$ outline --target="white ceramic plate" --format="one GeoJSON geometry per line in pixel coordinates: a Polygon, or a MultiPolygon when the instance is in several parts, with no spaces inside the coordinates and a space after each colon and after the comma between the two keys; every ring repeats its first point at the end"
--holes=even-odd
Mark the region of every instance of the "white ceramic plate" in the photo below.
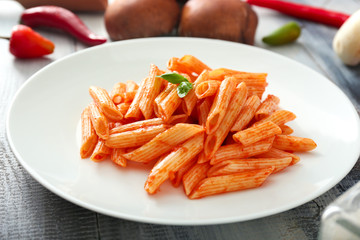
{"type": "Polygon", "coordinates": [[[13,151],[24,168],[39,182],[53,192],[65,199],[88,209],[111,216],[143,222],[163,224],[184,225],[217,224],[254,219],[278,213],[296,207],[317,197],[334,186],[351,170],[359,155],[359,118],[354,108],[346,96],[329,80],[312,70],[298,63],[268,51],[245,45],[216,40],[175,38],[152,38],[118,42],[88,49],[77,53],[48,65],[30,78],[22,87],[16,95],[10,109],[7,121],[7,136],[13,151]],[[168,182],[161,186],[161,191],[155,195],[148,195],[143,187],[150,168],[137,166],[132,164],[126,168],[117,167],[110,161],[97,163],[79,158],[79,120],[82,109],[92,100],[88,94],[88,87],[93,84],[110,90],[114,83],[131,79],[139,82],[147,75],[151,63],[157,64],[160,68],[165,69],[168,59],[173,56],[180,57],[186,54],[191,54],[197,57],[213,68],[223,67],[254,72],[267,72],[269,85],[266,91],[281,98],[281,107],[293,111],[298,118],[290,124],[296,135],[314,139],[319,146],[315,151],[300,155],[301,160],[298,164],[270,177],[261,188],[209,197],[198,200],[189,200],[183,193],[182,188],[173,188],[168,182]]]}

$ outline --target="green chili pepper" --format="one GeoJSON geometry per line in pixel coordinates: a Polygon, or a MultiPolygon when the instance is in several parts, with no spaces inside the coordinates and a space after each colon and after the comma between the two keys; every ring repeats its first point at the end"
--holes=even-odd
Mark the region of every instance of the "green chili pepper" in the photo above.
{"type": "Polygon", "coordinates": [[[292,21],[288,23],[281,27],[262,39],[263,42],[269,45],[281,45],[293,42],[300,36],[301,32],[301,28],[298,23],[292,21]]]}

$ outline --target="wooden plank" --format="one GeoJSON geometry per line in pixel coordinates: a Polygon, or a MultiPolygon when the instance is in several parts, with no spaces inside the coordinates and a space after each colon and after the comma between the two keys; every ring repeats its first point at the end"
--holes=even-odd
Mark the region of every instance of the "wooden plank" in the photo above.
{"type": "MultiPolygon", "coordinates": [[[[46,37],[54,41],[56,46],[55,53],[48,57],[39,59],[25,60],[15,59],[9,52],[8,40],[0,40],[0,136],[0,239],[96,239],[98,235],[96,214],[68,202],[57,196],[46,189],[32,178],[22,167],[18,162],[11,150],[6,138],[5,125],[5,118],[12,99],[15,93],[30,76],[48,64],[74,51],[75,48],[72,39],[67,39],[58,33],[50,33],[46,31],[39,31],[46,37]]],[[[12,26],[18,24],[18,17],[23,8],[13,1],[0,1],[0,33],[3,35],[10,35],[12,26]]]]}

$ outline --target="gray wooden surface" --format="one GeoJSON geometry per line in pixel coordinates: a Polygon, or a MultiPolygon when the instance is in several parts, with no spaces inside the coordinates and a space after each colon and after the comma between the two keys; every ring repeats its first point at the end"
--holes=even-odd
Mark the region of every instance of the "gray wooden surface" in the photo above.
{"type": "MultiPolygon", "coordinates": [[[[13,96],[23,83],[34,73],[48,64],[69,54],[87,47],[60,33],[40,31],[43,35],[52,39],[56,46],[56,52],[47,58],[30,60],[17,60],[8,52],[8,42],[0,39],[0,239],[227,239],[317,239],[321,215],[327,205],[360,180],[360,165],[359,161],[345,178],[333,188],[321,196],[299,207],[276,215],[245,222],[208,226],[168,226],[138,223],[110,217],[87,210],[64,200],[46,189],[32,178],[20,165],[11,150],[6,138],[5,125],[6,114],[13,96]]],[[[270,10],[255,8],[259,16],[260,21],[256,37],[256,45],[270,50],[291,58],[306,65],[327,77],[342,89],[359,111],[360,107],[360,67],[347,67],[343,65],[333,52],[331,44],[337,29],[318,24],[300,20],[304,31],[296,43],[280,47],[267,47],[261,43],[261,38],[272,30],[293,19],[270,10]]],[[[19,15],[23,9],[15,2],[8,0],[0,0],[0,35],[9,35],[13,25],[17,24],[19,15]]],[[[350,14],[360,8],[360,0],[321,0],[313,1],[297,0],[305,3],[345,12],[350,14]]],[[[93,31],[103,35],[107,35],[103,23],[102,14],[88,14],[79,15],[93,31]]]]}

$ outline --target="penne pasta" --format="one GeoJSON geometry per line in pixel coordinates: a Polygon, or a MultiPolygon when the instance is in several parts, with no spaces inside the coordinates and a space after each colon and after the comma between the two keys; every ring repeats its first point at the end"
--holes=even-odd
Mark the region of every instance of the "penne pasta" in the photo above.
{"type": "Polygon", "coordinates": [[[208,177],[224,175],[238,173],[251,170],[261,169],[265,168],[274,167],[273,173],[279,172],[287,167],[291,163],[292,159],[291,157],[286,157],[282,158],[251,158],[241,159],[227,160],[215,165],[211,167],[207,173],[208,177]]]}
{"type": "Polygon", "coordinates": [[[126,167],[127,163],[127,159],[122,156],[125,152],[126,154],[126,150],[122,148],[114,148],[111,153],[111,155],[110,157],[112,161],[113,162],[118,165],[122,167],[126,167]]]}
{"type": "Polygon", "coordinates": [[[252,95],[258,96],[261,100],[265,91],[265,87],[257,87],[249,86],[247,87],[248,89],[248,96],[254,96],[252,95]]]}
{"type": "Polygon", "coordinates": [[[310,151],[316,148],[318,146],[317,145],[312,139],[295,136],[283,135],[277,135],[274,140],[273,145],[273,147],[282,150],[286,151],[301,152],[310,151]]]}
{"type": "Polygon", "coordinates": [[[179,62],[187,69],[192,73],[196,73],[197,75],[201,74],[204,70],[211,70],[211,68],[209,67],[203,62],[197,58],[192,55],[185,55],[179,59],[179,62]]]}
{"type": "Polygon", "coordinates": [[[266,152],[269,151],[272,146],[273,140],[274,142],[274,137],[271,137],[257,142],[248,146],[244,146],[240,144],[237,143],[229,145],[222,146],[216,151],[214,155],[210,160],[210,165],[214,165],[220,162],[231,159],[236,159],[247,158],[261,154],[266,152]]]}
{"type": "Polygon", "coordinates": [[[261,158],[282,158],[291,157],[292,159],[290,165],[293,165],[300,161],[300,157],[292,153],[291,153],[271,147],[267,152],[257,155],[256,156],[256,157],[261,158]]]}
{"type": "Polygon", "coordinates": [[[293,113],[289,111],[285,110],[277,110],[267,117],[266,117],[261,120],[254,123],[254,125],[260,124],[267,121],[270,121],[278,125],[282,125],[286,123],[295,119],[296,117],[297,116],[293,113]]]}
{"type": "Polygon", "coordinates": [[[204,148],[205,155],[208,159],[212,158],[215,153],[219,148],[222,144],[231,128],[235,122],[237,118],[246,99],[247,93],[246,83],[240,83],[237,87],[235,92],[230,102],[229,107],[226,114],[221,123],[215,132],[207,136],[205,141],[204,148]]]}
{"type": "Polygon", "coordinates": [[[189,170],[190,169],[195,165],[197,161],[197,157],[196,157],[194,158],[183,166],[176,172],[174,173],[172,179],[170,176],[169,179],[170,179],[173,186],[178,188],[183,181],[183,177],[189,170]]]}
{"type": "Polygon", "coordinates": [[[242,130],[248,125],[253,118],[255,114],[255,113],[260,105],[261,101],[259,97],[255,95],[251,95],[246,101],[243,108],[242,108],[236,121],[232,127],[230,131],[235,132],[242,130]]]}
{"type": "Polygon", "coordinates": [[[204,70],[197,78],[194,83],[194,87],[189,92],[183,99],[184,100],[182,106],[182,108],[183,112],[189,116],[192,114],[194,108],[195,108],[198,98],[196,97],[195,90],[198,85],[207,80],[208,80],[208,70],[204,70]]]}
{"type": "Polygon", "coordinates": [[[148,77],[144,79],[143,79],[140,84],[138,89],[125,116],[126,119],[140,120],[142,118],[142,114],[140,109],[139,107],[140,101],[145,90],[145,88],[149,78],[148,77]]]}
{"type": "Polygon", "coordinates": [[[90,120],[91,118],[92,126],[94,127],[95,131],[99,138],[103,139],[107,139],[109,136],[109,124],[107,119],[104,115],[95,104],[93,101],[89,106],[90,120]]]}
{"type": "Polygon", "coordinates": [[[293,112],[279,108],[280,97],[268,94],[265,100],[261,100],[268,85],[266,72],[248,72],[224,68],[212,69],[199,59],[192,55],[185,55],[180,58],[171,57],[167,63],[167,69],[163,70],[151,63],[148,75],[138,84],[131,80],[116,83],[109,93],[103,88],[93,86],[89,87],[89,93],[93,101],[81,112],[81,137],[80,156],[98,162],[110,158],[113,163],[125,168],[129,161],[144,163],[154,162],[144,185],[144,190],[150,194],[156,193],[164,181],[169,180],[174,187],[182,185],[186,196],[190,199],[196,199],[217,194],[242,190],[261,186],[270,174],[278,172],[297,163],[301,158],[292,152],[310,151],[318,147],[312,139],[292,136],[294,130],[286,124],[297,117],[293,112]],[[170,73],[165,77],[164,73],[170,73]]]}
{"type": "Polygon", "coordinates": [[[131,80],[127,80],[129,81],[126,81],[126,92],[132,92],[137,91],[139,87],[137,83],[131,80]]]}
{"type": "Polygon", "coordinates": [[[123,116],[111,99],[108,93],[105,89],[99,87],[91,86],[89,89],[90,96],[91,96],[95,103],[104,115],[108,118],[115,121],[122,120],[123,116]]]}
{"type": "MultiPolygon", "coordinates": [[[[216,95],[210,110],[206,123],[206,132],[207,134],[211,134],[215,132],[224,118],[226,114],[226,111],[230,102],[231,98],[235,92],[236,84],[235,80],[231,77],[227,77],[222,81],[219,89],[216,95]]],[[[247,86],[243,87],[244,88],[247,86]]]]}
{"type": "Polygon", "coordinates": [[[169,120],[172,115],[180,105],[182,103],[182,99],[178,96],[177,91],[176,85],[173,85],[170,92],[167,94],[163,100],[161,100],[157,106],[157,110],[159,115],[165,122],[169,120]]]}
{"type": "Polygon", "coordinates": [[[119,104],[124,100],[124,94],[126,91],[126,84],[121,82],[117,83],[116,83],[113,87],[110,94],[110,97],[114,104],[118,105],[119,104]]]}
{"type": "Polygon", "coordinates": [[[265,122],[260,124],[246,129],[238,132],[233,135],[233,140],[234,138],[235,142],[240,143],[245,146],[247,146],[256,142],[282,133],[281,129],[279,126],[272,122],[265,122]]]}
{"type": "Polygon", "coordinates": [[[205,127],[207,118],[211,108],[212,102],[210,99],[211,98],[206,98],[206,99],[197,105],[198,122],[201,126],[205,127]]]}
{"type": "Polygon", "coordinates": [[[155,98],[157,97],[161,90],[162,84],[163,84],[163,80],[157,76],[159,72],[159,70],[157,66],[153,64],[152,64],[150,68],[150,73],[145,85],[144,90],[141,96],[139,103],[139,107],[145,119],[149,119],[152,117],[154,106],[153,106],[155,98]]]}
{"type": "Polygon", "coordinates": [[[155,136],[169,128],[169,126],[164,124],[163,124],[152,126],[140,128],[133,130],[117,133],[110,134],[105,143],[108,147],[115,148],[128,148],[140,146],[146,143],[155,137],[155,136]]]}
{"type": "Polygon", "coordinates": [[[294,131],[292,128],[284,124],[278,126],[281,128],[282,132],[281,134],[284,135],[289,135],[293,133],[294,131]]]}
{"type": "Polygon", "coordinates": [[[169,178],[169,174],[172,173],[177,172],[181,167],[185,165],[195,157],[203,149],[204,133],[201,133],[194,136],[179,146],[177,147],[157,164],[153,167],[146,181],[145,185],[145,189],[148,193],[153,194],[157,191],[162,183],[169,178]]]}
{"type": "MultiPolygon", "coordinates": [[[[165,113],[160,113],[160,104],[169,94],[172,90],[176,88],[176,85],[170,83],[166,85],[166,86],[155,99],[154,102],[154,111],[155,115],[159,118],[161,118],[161,114],[165,115],[163,114],[165,113]]],[[[165,116],[164,117],[165,119],[165,116]]]]}
{"type": "Polygon", "coordinates": [[[118,103],[117,107],[119,110],[123,115],[123,116],[126,115],[126,114],[129,109],[131,104],[126,102],[123,102],[119,104],[118,103]]]}
{"type": "Polygon", "coordinates": [[[151,140],[137,149],[131,152],[124,154],[123,156],[128,159],[133,161],[146,163],[154,160],[164,154],[170,151],[177,146],[191,137],[199,133],[204,132],[204,130],[201,126],[193,124],[189,124],[179,123],[163,132],[159,134],[151,140]]]}
{"type": "MultiPolygon", "coordinates": [[[[203,163],[208,162],[209,160],[206,156],[204,151],[203,151],[201,152],[200,152],[198,156],[198,161],[196,162],[200,164],[203,163]]],[[[205,136],[206,138],[206,135],[205,136]]]]}
{"type": "Polygon", "coordinates": [[[212,96],[216,94],[222,82],[221,81],[213,80],[209,80],[202,82],[196,86],[195,93],[198,99],[201,99],[212,96]]]}
{"type": "Polygon", "coordinates": [[[276,110],[278,109],[278,105],[280,101],[280,99],[274,95],[269,94],[266,99],[262,102],[254,117],[258,121],[270,115],[276,110]]]}
{"type": "Polygon", "coordinates": [[[104,160],[109,156],[110,156],[112,149],[106,146],[104,140],[100,139],[99,139],[93,152],[91,156],[90,157],[91,160],[95,162],[99,162],[104,160]]]}
{"type": "Polygon", "coordinates": [[[226,193],[236,191],[247,189],[255,188],[261,186],[269,175],[273,172],[273,167],[268,168],[252,170],[235,174],[216,176],[203,179],[195,188],[189,196],[190,199],[198,199],[203,197],[222,193],[226,193]]]}
{"type": "Polygon", "coordinates": [[[90,157],[98,141],[98,137],[94,128],[91,121],[91,115],[89,111],[89,106],[87,106],[83,111],[81,115],[81,139],[80,154],[81,158],[86,158],[90,157]]]}
{"type": "Polygon", "coordinates": [[[171,117],[167,123],[164,120],[160,118],[154,118],[146,120],[138,121],[130,123],[117,126],[111,129],[109,133],[112,134],[130,131],[146,127],[164,124],[173,125],[177,123],[182,123],[186,121],[187,117],[184,113],[179,115],[175,115],[171,117]]]}
{"type": "Polygon", "coordinates": [[[204,163],[198,163],[192,166],[184,175],[182,180],[183,184],[184,191],[186,195],[189,195],[198,183],[207,177],[207,173],[211,166],[208,162],[204,163]]]}
{"type": "Polygon", "coordinates": [[[171,71],[172,72],[183,73],[188,74],[191,79],[191,83],[192,82],[197,78],[195,77],[198,77],[193,75],[191,70],[187,68],[184,64],[180,62],[179,58],[173,57],[171,58],[170,58],[167,64],[167,69],[171,71]]]}
{"type": "Polygon", "coordinates": [[[218,68],[211,71],[210,72],[209,76],[211,79],[218,80],[224,80],[226,76],[232,76],[232,75],[244,73],[245,72],[230,69],[224,68],[218,68]]]}

